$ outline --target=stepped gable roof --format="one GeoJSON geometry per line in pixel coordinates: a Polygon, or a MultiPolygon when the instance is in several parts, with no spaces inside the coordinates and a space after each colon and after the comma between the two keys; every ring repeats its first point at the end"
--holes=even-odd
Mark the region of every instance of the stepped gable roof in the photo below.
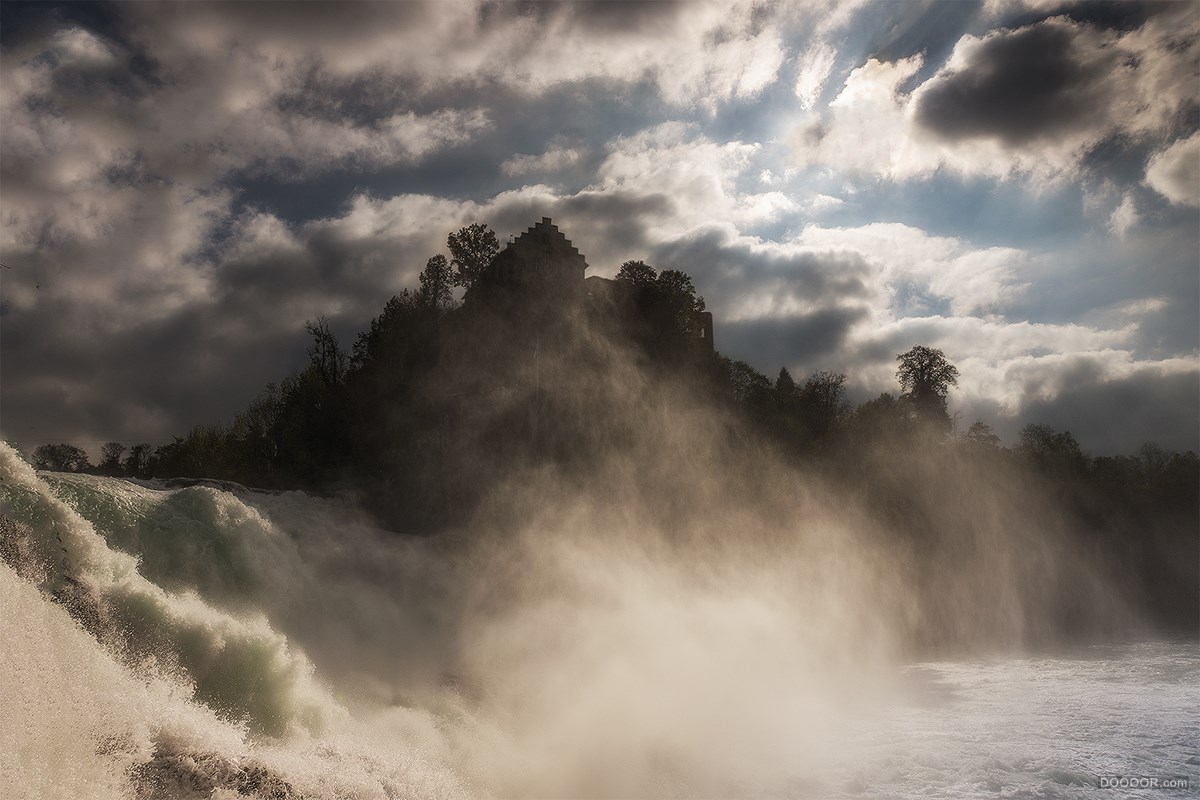
{"type": "Polygon", "coordinates": [[[505,247],[505,252],[512,251],[514,255],[525,261],[531,261],[545,259],[553,263],[560,263],[565,266],[576,267],[581,273],[589,267],[584,257],[552,221],[550,217],[543,217],[541,221],[532,226],[505,247]]]}

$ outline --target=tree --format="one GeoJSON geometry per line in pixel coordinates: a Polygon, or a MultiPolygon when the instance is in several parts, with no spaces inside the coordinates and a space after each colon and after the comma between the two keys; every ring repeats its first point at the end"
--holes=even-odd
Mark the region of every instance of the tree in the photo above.
{"type": "Polygon", "coordinates": [[[762,411],[771,396],[772,385],[769,379],[744,361],[721,358],[721,369],[724,381],[736,403],[752,411],[762,411]]]}
{"type": "Polygon", "coordinates": [[[439,254],[430,258],[419,276],[420,289],[419,294],[420,301],[423,306],[440,312],[451,308],[453,304],[452,286],[454,281],[452,271],[449,263],[444,255],[439,254]]]}
{"type": "Polygon", "coordinates": [[[775,383],[775,392],[780,400],[785,401],[792,398],[796,392],[796,386],[790,374],[786,368],[781,368],[780,372],[775,383]]]}
{"type": "Polygon", "coordinates": [[[124,470],[128,476],[146,477],[152,450],[151,446],[147,443],[139,443],[131,447],[123,463],[124,470]]]}
{"type": "Polygon", "coordinates": [[[809,410],[828,420],[833,420],[843,415],[847,409],[844,386],[848,377],[845,374],[821,370],[810,375],[800,392],[809,410]]]}
{"type": "Polygon", "coordinates": [[[827,440],[847,418],[849,410],[844,388],[847,378],[845,374],[822,370],[813,373],[797,391],[803,426],[810,440],[819,444],[827,440]]]}
{"type": "Polygon", "coordinates": [[[624,262],[617,274],[617,281],[627,287],[627,294],[632,301],[631,330],[636,331],[635,338],[655,362],[662,364],[692,363],[697,352],[703,352],[698,346],[702,341],[703,329],[700,314],[705,308],[705,300],[697,294],[691,277],[680,270],[668,269],[657,272],[655,268],[640,260],[624,262]]]}
{"type": "Polygon", "coordinates": [[[99,466],[100,469],[109,474],[117,474],[121,472],[121,459],[126,449],[124,445],[118,442],[106,442],[101,449],[101,460],[99,466]]]}
{"type": "Polygon", "coordinates": [[[977,419],[969,428],[963,437],[963,440],[973,445],[983,448],[998,448],[1000,445],[1000,439],[992,430],[990,426],[981,419],[977,419]]]}
{"type": "Polygon", "coordinates": [[[653,267],[640,260],[631,260],[623,263],[616,276],[616,280],[626,282],[638,288],[646,288],[653,287],[657,280],[657,272],[653,267]]]}
{"type": "Polygon", "coordinates": [[[865,402],[856,409],[853,416],[853,426],[859,439],[865,442],[884,440],[903,439],[912,431],[913,423],[902,403],[889,393],[884,392],[874,399],[865,402]]]}
{"type": "Polygon", "coordinates": [[[420,295],[406,288],[387,301],[381,314],[371,320],[367,331],[360,332],[352,348],[351,367],[356,370],[363,370],[380,361],[395,362],[397,350],[406,350],[416,343],[411,341],[422,333],[427,333],[423,324],[429,316],[424,313],[420,295]]]}
{"type": "Polygon", "coordinates": [[[79,447],[65,443],[39,446],[33,453],[33,466],[37,469],[55,471],[65,471],[76,472],[85,470],[91,467],[87,453],[79,447]]]}
{"type": "Polygon", "coordinates": [[[697,295],[692,279],[688,274],[679,270],[665,269],[659,274],[657,282],[658,290],[668,304],[689,316],[694,312],[701,312],[705,310],[705,302],[703,297],[697,295]]]}
{"type": "Polygon", "coordinates": [[[901,398],[910,403],[917,417],[945,431],[950,428],[950,419],[947,410],[947,397],[950,386],[956,387],[959,373],[956,367],[947,360],[942,350],[918,345],[907,352],[896,356],[900,364],[896,374],[902,389],[901,398]]]}
{"type": "Polygon", "coordinates": [[[1087,457],[1083,454],[1077,441],[1069,431],[1059,432],[1045,424],[1030,424],[1021,429],[1017,451],[1044,469],[1057,472],[1081,472],[1087,467],[1087,457]]]}
{"type": "Polygon", "coordinates": [[[703,297],[697,295],[691,277],[680,270],[666,269],[659,273],[654,292],[655,315],[677,337],[682,337],[680,349],[686,351],[700,339],[701,327],[698,314],[706,309],[703,297]]]}
{"type": "Polygon", "coordinates": [[[340,385],[344,380],[347,369],[347,355],[340,347],[324,316],[320,316],[315,323],[305,322],[306,331],[311,335],[313,340],[308,349],[309,366],[326,386],[340,385]]]}
{"type": "Polygon", "coordinates": [[[1172,454],[1168,453],[1156,442],[1144,442],[1137,451],[1137,460],[1146,478],[1152,481],[1158,478],[1170,462],[1172,454]]]}
{"type": "Polygon", "coordinates": [[[453,285],[470,288],[492,261],[499,251],[499,242],[495,233],[487,225],[476,223],[448,235],[447,244],[451,254],[450,264],[454,269],[452,280],[453,285]]]}

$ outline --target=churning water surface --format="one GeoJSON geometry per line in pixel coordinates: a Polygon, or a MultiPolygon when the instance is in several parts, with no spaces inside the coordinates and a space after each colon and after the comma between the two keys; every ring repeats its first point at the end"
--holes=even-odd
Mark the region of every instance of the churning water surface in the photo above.
{"type": "MultiPolygon", "coordinates": [[[[466,678],[449,668],[476,644],[458,637],[465,614],[481,617],[477,606],[454,594],[455,574],[428,546],[377,532],[343,505],[298,494],[247,495],[204,486],[169,490],[98,477],[36,474],[9,450],[0,450],[0,485],[5,515],[0,583],[0,798],[360,798],[625,796],[849,798],[1102,798],[1195,796],[1200,785],[1200,650],[1195,642],[1155,638],[1032,654],[824,670],[781,644],[771,605],[746,597],[707,606],[702,636],[672,642],[697,675],[719,663],[707,679],[690,679],[676,661],[653,658],[618,660],[587,650],[593,641],[568,630],[519,663],[545,664],[545,671],[520,680],[478,668],[466,678]],[[642,680],[661,663],[673,670],[667,680],[642,680]]],[[[580,599],[597,607],[584,620],[625,619],[608,602],[580,599]]],[[[671,609],[666,630],[697,625],[687,610],[671,609]]],[[[503,639],[512,628],[491,629],[475,618],[467,629],[503,639]]],[[[646,643],[613,627],[602,641],[646,643]]]]}

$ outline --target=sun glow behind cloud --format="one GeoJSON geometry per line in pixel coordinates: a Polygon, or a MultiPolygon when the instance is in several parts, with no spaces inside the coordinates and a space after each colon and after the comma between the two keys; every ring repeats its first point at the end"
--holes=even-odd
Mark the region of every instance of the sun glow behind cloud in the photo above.
{"type": "MultiPolygon", "coordinates": [[[[1071,417],[1055,398],[1083,402],[1069,381],[1087,380],[1097,393],[1139,375],[1147,403],[1177,403],[1163,419],[1195,411],[1196,393],[1155,388],[1197,371],[1197,119],[1194,87],[1198,15],[1193,4],[1135,7],[1109,20],[1080,9],[997,3],[964,17],[956,29],[924,27],[916,4],[693,4],[407,4],[341,5],[120,5],[107,23],[11,12],[0,60],[2,257],[20,267],[4,276],[5,372],[30,378],[5,381],[6,435],[35,445],[37,436],[163,439],[193,423],[223,418],[292,366],[306,320],[324,312],[346,334],[362,328],[461,224],[486,220],[503,236],[552,215],[588,257],[593,274],[611,274],[628,257],[689,271],[718,318],[718,347],[765,370],[844,369],[858,397],[894,388],[893,355],[919,342],[944,348],[962,369],[961,411],[991,414],[1009,435],[1036,411],[1071,417]],[[194,372],[177,387],[153,386],[151,375],[194,372]],[[94,380],[94,397],[69,387],[94,380]],[[104,355],[125,349],[132,364],[104,355]]],[[[1197,432],[1148,426],[1136,431],[1074,430],[1084,444],[1105,451],[1148,437],[1191,448],[1197,432]]]]}

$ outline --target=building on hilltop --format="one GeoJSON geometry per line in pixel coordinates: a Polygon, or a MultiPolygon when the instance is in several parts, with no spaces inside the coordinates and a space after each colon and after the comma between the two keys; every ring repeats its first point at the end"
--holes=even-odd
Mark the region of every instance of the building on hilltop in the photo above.
{"type": "MultiPolygon", "coordinates": [[[[483,272],[470,290],[469,300],[508,315],[532,321],[541,320],[543,324],[557,313],[586,301],[595,312],[622,315],[636,313],[630,288],[621,282],[596,276],[584,277],[589,265],[581,253],[548,217],[544,218],[509,243],[483,272]]],[[[712,313],[696,312],[696,330],[705,350],[714,353],[712,313]]]]}
{"type": "Polygon", "coordinates": [[[473,299],[491,303],[513,299],[529,300],[533,299],[568,300],[581,295],[584,283],[584,273],[588,266],[584,257],[548,217],[543,217],[541,221],[530,228],[505,247],[480,276],[472,290],[473,299]]]}

